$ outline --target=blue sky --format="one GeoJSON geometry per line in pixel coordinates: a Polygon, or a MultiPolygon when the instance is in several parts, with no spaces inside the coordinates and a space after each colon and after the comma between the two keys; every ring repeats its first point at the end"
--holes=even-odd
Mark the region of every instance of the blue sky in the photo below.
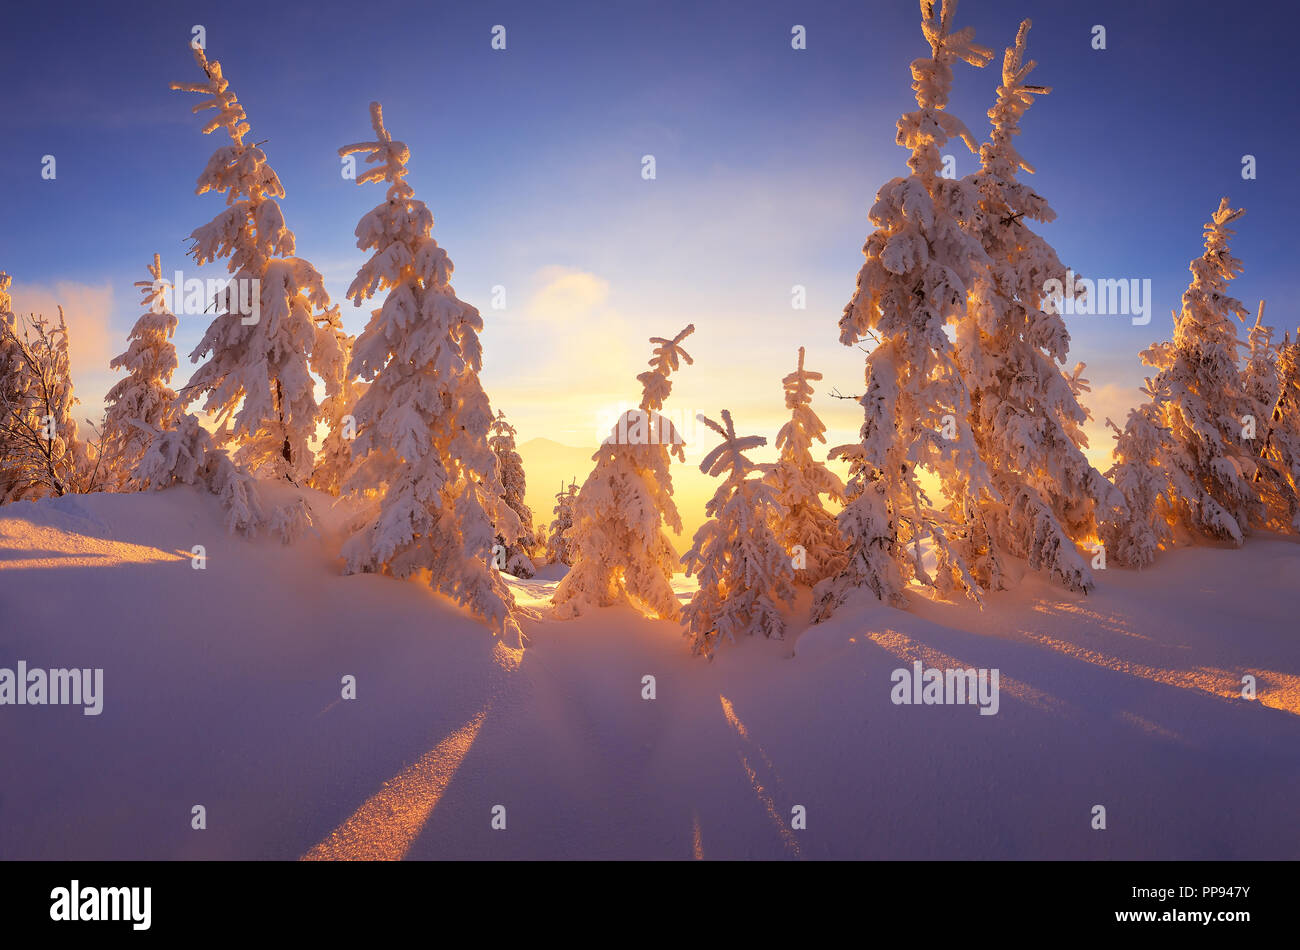
{"type": "MultiPolygon", "coordinates": [[[[149,3],[10,5],[0,43],[0,85],[8,144],[0,153],[0,267],[15,276],[17,305],[63,301],[83,342],[73,351],[78,392],[90,410],[113,379],[106,366],[140,311],[134,283],[157,250],[166,270],[202,276],[183,256],[188,232],[219,212],[221,197],[193,195],[195,179],[219,141],[189,109],[198,97],[169,90],[167,83],[199,76],[188,47],[192,24],[205,26],[209,58],[220,60],[288,194],[282,205],[301,254],[320,269],[354,333],[367,313],[341,298],[361,259],[352,230],[383,190],[343,180],[336,148],[369,137],[367,103],[381,100],[390,132],[412,147],[410,183],[435,214],[435,236],[456,262],[456,291],[484,311],[488,394],[519,424],[521,440],[541,436],[580,446],[595,437],[594,410],[634,399],[652,333],[669,335],[693,321],[695,366],[683,370],[674,398],[689,416],[731,407],[741,428],[773,436],[783,413],[780,383],[799,345],[844,393],[860,387],[862,354],[837,344],[836,320],[853,289],[875,190],[906,167],[893,128],[900,112],[914,108],[907,63],[926,53],[915,2],[755,3],[149,3]],[[791,310],[791,285],[807,286],[808,310],[791,310]],[[806,26],[808,49],[791,50],[791,25],[806,26]],[[641,155],[656,156],[657,179],[641,179],[641,155]],[[507,50],[490,49],[493,25],[506,26],[507,50]],[[56,156],[57,179],[41,180],[43,155],[56,156]],[[489,309],[493,286],[506,287],[506,310],[489,309]]],[[[1027,113],[1019,146],[1059,219],[1041,229],[1074,271],[1089,277],[1152,279],[1154,320],[1143,328],[1120,316],[1071,317],[1072,359],[1088,362],[1096,413],[1121,419],[1143,374],[1137,351],[1168,334],[1205,222],[1223,194],[1247,209],[1233,247],[1247,268],[1234,289],[1249,308],[1267,298],[1269,323],[1295,330],[1297,297],[1294,66],[1281,50],[1295,15],[1211,2],[1045,3],[965,0],[956,17],[999,56],[983,71],[958,63],[951,111],[983,138],[1002,53],[1027,15],[1036,81],[1055,88],[1027,113]],[[1241,180],[1242,155],[1256,156],[1258,179],[1241,180]],[[1091,49],[1091,28],[1105,26],[1107,49],[1091,49]]],[[[853,404],[818,400],[833,434],[850,437],[859,420],[853,404]]],[[[183,315],[177,341],[183,382],[206,319],[183,315]]],[[[957,173],[973,171],[975,157],[957,150],[957,173]]]]}

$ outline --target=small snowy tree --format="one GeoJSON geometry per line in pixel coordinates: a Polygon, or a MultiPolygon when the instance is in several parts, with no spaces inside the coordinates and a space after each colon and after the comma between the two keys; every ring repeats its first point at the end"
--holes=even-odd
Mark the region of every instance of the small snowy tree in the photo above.
{"type": "Polygon", "coordinates": [[[1107,418],[1106,423],[1115,433],[1114,466],[1106,473],[1125,500],[1124,516],[1105,519],[1100,526],[1101,538],[1117,564],[1140,568],[1150,564],[1158,552],[1173,543],[1169,515],[1176,501],[1174,481],[1162,464],[1174,451],[1169,432],[1163,425],[1164,406],[1169,394],[1154,380],[1148,377],[1143,393],[1149,397],[1147,402],[1131,410],[1123,429],[1107,418]]]}
{"type": "Polygon", "coordinates": [[[32,314],[24,324],[10,313],[7,274],[0,286],[0,355],[5,375],[0,387],[0,446],[4,452],[0,465],[0,502],[98,490],[97,467],[92,464],[86,445],[79,439],[71,408],[76,404],[70,373],[69,332],[61,306],[58,325],[52,325],[44,316],[32,314]]]}
{"type": "Polygon", "coordinates": [[[1033,171],[1014,147],[1020,120],[1035,98],[1051,89],[1025,82],[1036,64],[1024,58],[1030,20],[1022,21],[1014,47],[1006,48],[996,104],[989,111],[993,134],[981,150],[981,168],[969,178],[980,194],[979,232],[991,266],[974,284],[965,313],[956,326],[957,357],[970,394],[974,436],[997,492],[985,496],[979,509],[960,513],[967,526],[957,547],[984,589],[1003,588],[1004,553],[1019,557],[1071,590],[1087,592],[1094,586],[1093,574],[1076,544],[1096,539],[1099,520],[1122,508],[1122,498],[1082,452],[1088,443],[1081,427],[1091,417],[1077,397],[1088,389],[1079,363],[1071,375],[1064,372],[1070,337],[1048,286],[1065,286],[1066,270],[1049,244],[1027,226],[1026,220],[1051,222],[1056,216],[1045,200],[1017,177],[1018,170],[1033,171]]]}
{"type": "Polygon", "coordinates": [[[1284,394],[1279,365],[1283,348],[1290,342],[1275,346],[1272,342],[1273,328],[1263,324],[1264,302],[1260,301],[1255,323],[1248,335],[1249,354],[1242,376],[1245,414],[1242,419],[1242,440],[1256,464],[1254,483],[1262,502],[1254,514],[1259,526],[1283,532],[1295,531],[1298,526],[1294,521],[1300,502],[1296,492],[1296,483],[1287,454],[1286,410],[1293,397],[1284,394]]]}
{"type": "MultiPolygon", "coordinates": [[[[1232,317],[1242,320],[1248,313],[1239,301],[1227,295],[1227,284],[1241,272],[1242,264],[1230,253],[1229,240],[1233,232],[1228,226],[1245,212],[1229,208],[1226,196],[1205,228],[1205,253],[1189,265],[1194,277],[1183,297],[1182,313],[1176,317],[1173,342],[1155,344],[1141,354],[1145,363],[1159,370],[1150,388],[1162,397],[1144,411],[1169,432],[1154,460],[1132,450],[1121,434],[1116,446],[1116,464],[1110,473],[1125,495],[1129,516],[1114,519],[1102,528],[1108,549],[1132,551],[1139,558],[1150,549],[1149,537],[1165,533],[1152,519],[1163,517],[1169,526],[1188,536],[1201,535],[1240,545],[1252,518],[1257,518],[1262,504],[1253,481],[1257,466],[1242,438],[1243,416],[1248,413],[1237,356],[1239,343],[1232,317]],[[1155,466],[1159,472],[1149,476],[1128,471],[1131,466],[1155,466]]],[[[1128,561],[1140,567],[1144,560],[1128,561]]]]}
{"type": "Polygon", "coordinates": [[[155,254],[152,264],[147,265],[151,280],[136,282],[135,286],[142,290],[144,311],[129,333],[127,350],[110,361],[110,368],[127,370],[128,375],[113,386],[105,396],[106,412],[102,453],[107,460],[111,479],[117,491],[131,487],[134,472],[147,447],[153,432],[174,428],[177,415],[177,395],[168,385],[178,364],[176,351],[171,339],[177,326],[177,318],[168,310],[159,255],[155,254]]]}
{"type": "Polygon", "coordinates": [[[574,480],[566,489],[561,483],[561,490],[555,495],[556,503],[553,509],[556,518],[550,523],[546,547],[546,559],[548,564],[557,564],[572,565],[572,555],[570,535],[573,522],[573,510],[579,488],[574,480]]]}
{"type": "Polygon", "coordinates": [[[355,406],[357,434],[352,447],[358,463],[349,488],[382,490],[382,496],[368,514],[368,522],[342,549],[349,572],[385,572],[400,578],[427,570],[430,586],[469,609],[498,632],[519,636],[513,594],[492,565],[496,534],[513,541],[522,533],[517,518],[506,502],[487,434],[493,415],[480,381],[482,318],[478,310],[458,298],[449,282],[454,265],[431,235],[434,217],[405,180],[410,149],[387,132],[379,103],[370,104],[375,140],[342,147],[339,155],[362,153],[374,166],[357,177],[358,185],[381,181],[388,185],[385,201],[363,216],[356,229],[358,247],[371,252],[346,294],[358,306],[381,289],[388,293],[353,346],[349,373],[371,382],[355,406]]]}
{"type": "Polygon", "coordinates": [[[534,528],[535,550],[538,552],[535,561],[539,559],[542,564],[548,563],[544,560],[549,547],[549,532],[545,521],[541,521],[534,524],[534,528]]]}
{"type": "Polygon", "coordinates": [[[881,188],[869,217],[876,229],[867,239],[856,291],[840,321],[840,342],[851,346],[868,337],[877,342],[866,361],[863,425],[859,444],[837,447],[830,455],[850,461],[849,501],[837,520],[849,548],[846,570],[818,585],[815,598],[817,619],[824,619],[855,589],[868,588],[880,599],[904,607],[903,590],[913,578],[946,593],[963,593],[979,601],[979,585],[952,539],[961,528],[932,504],[919,479],[927,468],[941,479],[952,512],[975,513],[992,487],[970,428],[971,404],[944,327],[963,316],[969,293],[989,261],[971,225],[978,211],[979,191],[970,181],[943,177],[943,150],[951,139],[960,138],[972,152],[977,146],[963,123],[945,110],[952,85],[952,64],[959,59],[981,68],[989,62],[993,52],[974,43],[972,28],[952,32],[953,1],[945,0],[937,18],[932,0],[921,0],[922,29],[932,54],[910,64],[918,109],[899,118],[897,143],[911,151],[908,177],[894,179],[881,188]],[[926,543],[937,561],[933,578],[922,563],[926,543]]]}
{"type": "Polygon", "coordinates": [[[40,317],[35,322],[39,324],[38,339],[44,352],[39,357],[44,365],[44,372],[50,381],[45,391],[54,395],[45,404],[48,419],[53,419],[55,436],[61,442],[67,469],[71,478],[69,490],[81,493],[101,490],[98,478],[100,467],[90,453],[91,446],[79,437],[77,424],[73,416],[73,407],[81,402],[75,395],[71,373],[70,348],[70,332],[63,309],[58,306],[59,323],[47,332],[40,317]]]}
{"type": "Polygon", "coordinates": [[[355,436],[355,417],[353,413],[356,402],[367,388],[367,384],[353,377],[348,370],[355,338],[344,331],[337,309],[331,309],[317,325],[312,354],[313,367],[324,382],[326,395],[320,407],[329,427],[317,455],[310,483],[312,487],[333,495],[339,495],[355,468],[351,442],[355,436]]]}
{"type": "Polygon", "coordinates": [[[1248,357],[1242,375],[1243,397],[1256,425],[1252,441],[1261,446],[1265,440],[1270,413],[1278,397],[1279,389],[1277,366],[1277,348],[1272,343],[1273,328],[1262,324],[1265,303],[1261,300],[1255,322],[1248,334],[1248,357]]]}
{"type": "Polygon", "coordinates": [[[695,330],[692,323],[671,340],[656,336],[649,341],[655,345],[649,370],[637,376],[644,389],[639,409],[625,412],[592,458],[596,465],[581,488],[572,513],[573,524],[568,534],[573,565],[552,595],[557,617],[571,618],[593,607],[629,604],[664,619],[677,619],[680,607],[670,581],[678,560],[663,525],[681,534],[681,518],[672,499],[670,453],[684,461],[683,440],[670,420],[659,414],[671,390],[670,377],[684,359],[689,365],[694,361],[679,344],[695,330]]]}
{"type": "Polygon", "coordinates": [[[811,407],[812,381],[821,380],[823,374],[804,369],[805,349],[799,347],[797,369],[783,379],[786,406],[791,412],[791,419],[781,427],[777,437],[778,460],[766,473],[763,480],[772,488],[782,513],[773,524],[778,540],[791,558],[804,565],[795,569],[796,581],[809,587],[840,572],[845,566],[845,545],[834,516],[823,506],[821,495],[842,504],[844,500],[844,484],[824,463],[814,459],[810,449],[814,440],[825,443],[825,427],[811,407]]]}
{"type": "Polygon", "coordinates": [[[1275,398],[1268,416],[1268,427],[1261,453],[1262,494],[1267,505],[1270,526],[1281,531],[1300,532],[1300,341],[1292,342],[1288,333],[1276,348],[1273,362],[1275,398]]]}
{"type": "Polygon", "coordinates": [[[12,311],[12,299],[9,291],[12,279],[9,274],[0,271],[0,504],[19,499],[30,489],[30,479],[22,464],[27,455],[23,448],[27,438],[24,415],[26,384],[25,366],[21,351],[17,316],[12,311]]]}
{"type": "Polygon", "coordinates": [[[300,483],[310,475],[313,459],[309,446],[319,415],[309,363],[315,337],[313,312],[330,308],[321,275],[306,261],[294,256],[296,242],[275,199],[284,197],[284,190],[260,146],[243,141],[250,130],[243,110],[216,60],[209,63],[203,49],[194,48],[194,57],[207,78],[201,83],[171,83],[171,89],[205,95],[192,111],[217,110],[202,130],[205,134],[224,128],[232,142],[217,149],[198,180],[196,194],[212,191],[226,195],[227,207],[209,223],[193,230],[190,254],[199,266],[225,257],[234,280],[217,296],[218,313],[190,357],[194,362],[207,357],[184,388],[185,406],[206,395],[203,410],[215,414],[224,439],[240,443],[236,459],[254,470],[300,483]],[[233,431],[224,427],[233,418],[233,431]]]}
{"type": "Polygon", "coordinates": [[[516,577],[529,578],[537,572],[530,556],[535,553],[536,540],[531,509],[525,502],[526,482],[522,459],[516,448],[515,437],[517,430],[507,422],[503,411],[499,411],[490,428],[489,444],[497,459],[499,473],[503,489],[502,500],[517,516],[522,532],[516,541],[509,542],[501,535],[497,535],[497,543],[506,546],[506,571],[516,577]]]}
{"type": "Polygon", "coordinates": [[[699,418],[722,437],[723,442],[704,457],[699,469],[712,477],[726,477],[706,506],[706,521],[695,534],[693,546],[682,559],[688,575],[699,576],[699,588],[682,612],[693,653],[711,655],[721,640],[761,632],[768,637],[783,637],[784,623],[777,602],[793,603],[793,570],[790,557],[770,526],[784,515],[773,489],[762,477],[748,477],[765,469],[745,458],[744,451],[767,444],[765,437],[736,437],[730,411],[722,410],[722,426],[703,416],[699,418]]]}
{"type": "Polygon", "coordinates": [[[11,325],[14,321],[14,315],[12,311],[12,298],[9,291],[12,284],[12,277],[6,272],[0,271],[0,320],[11,325]]]}

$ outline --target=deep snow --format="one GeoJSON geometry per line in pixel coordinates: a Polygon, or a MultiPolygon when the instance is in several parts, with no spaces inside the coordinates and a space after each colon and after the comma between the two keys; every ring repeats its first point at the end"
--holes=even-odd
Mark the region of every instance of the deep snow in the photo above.
{"type": "MultiPolygon", "coordinates": [[[[1295,858],[1300,855],[1300,639],[1296,617],[1300,543],[1257,535],[1242,550],[1177,549],[1142,573],[1111,568],[1090,597],[1062,592],[1031,575],[1014,591],[989,595],[984,611],[915,598],[912,612],[894,610],[864,595],[829,622],[777,640],[724,645],[713,662],[691,657],[680,627],[611,608],[570,622],[526,621],[527,649],[511,652],[451,604],[415,582],[340,574],[331,498],[308,492],[321,532],[290,546],[226,534],[216,500],[186,487],[153,494],[84,496],[0,507],[0,667],[103,667],[104,713],[85,717],[78,707],[0,706],[0,859],[398,857],[419,858],[1295,858]],[[951,665],[1000,669],[1000,712],[982,717],[975,706],[893,706],[890,671],[912,664],[951,665]],[[1259,700],[1240,699],[1242,674],[1258,677],[1259,700]],[[357,677],[357,699],[339,698],[344,674],[357,677]],[[789,828],[794,805],[806,807],[807,830],[789,828]],[[206,546],[206,570],[191,569],[190,549],[206,546]],[[207,830],[191,829],[193,805],[206,807],[207,830]],[[1091,829],[1095,804],[1107,807],[1107,830],[1091,829]],[[506,806],[506,830],[492,829],[493,806],[506,806]],[[642,700],[644,675],[656,677],[656,699],[642,700]]],[[[558,576],[514,583],[521,601],[541,607],[558,576]]]]}

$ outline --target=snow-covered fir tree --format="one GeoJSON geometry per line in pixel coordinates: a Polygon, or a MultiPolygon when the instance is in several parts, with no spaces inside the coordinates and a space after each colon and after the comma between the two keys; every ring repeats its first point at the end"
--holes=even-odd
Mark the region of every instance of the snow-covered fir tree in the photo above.
{"type": "Polygon", "coordinates": [[[1254,325],[1249,330],[1247,340],[1247,359],[1242,374],[1242,386],[1243,396],[1257,424],[1255,441],[1262,444],[1263,438],[1258,434],[1266,431],[1269,414],[1278,397],[1277,348],[1272,344],[1273,328],[1263,324],[1264,302],[1261,300],[1254,325]]]}
{"type": "Polygon", "coordinates": [[[37,338],[44,352],[38,352],[46,379],[45,392],[52,393],[43,404],[53,422],[54,437],[64,458],[70,480],[67,489],[76,492],[90,492],[98,489],[95,460],[91,457],[88,444],[80,438],[73,407],[81,402],[75,395],[71,372],[70,345],[70,332],[63,308],[58,306],[59,321],[56,326],[46,329],[43,318],[36,318],[36,323],[41,327],[37,338]]]}
{"type": "Polygon", "coordinates": [[[545,560],[549,545],[549,532],[545,520],[535,523],[534,528],[535,551],[537,552],[534,562],[543,564],[548,563],[545,560]]]}
{"type": "Polygon", "coordinates": [[[944,327],[964,315],[968,295],[989,263],[971,223],[978,212],[980,193],[971,181],[943,177],[943,149],[957,137],[973,152],[977,145],[962,122],[945,110],[952,85],[952,64],[959,59],[982,68],[993,52],[974,43],[972,28],[952,31],[955,3],[945,0],[937,17],[932,0],[921,0],[922,29],[932,54],[910,64],[918,108],[898,120],[897,143],[910,150],[908,178],[895,178],[882,187],[868,216],[875,227],[863,249],[866,261],[858,275],[857,288],[840,321],[840,342],[851,346],[868,337],[876,343],[866,360],[863,425],[859,444],[837,447],[830,455],[850,461],[849,502],[837,519],[849,553],[845,571],[820,583],[816,592],[816,617],[823,619],[855,589],[866,588],[890,604],[905,605],[904,589],[913,578],[945,592],[962,593],[979,600],[979,585],[954,541],[954,520],[935,507],[920,484],[926,469],[938,475],[948,493],[949,510],[976,511],[992,486],[970,428],[971,404],[944,327]],[[923,564],[924,545],[928,545],[937,560],[933,578],[923,564]]]}
{"type": "Polygon", "coordinates": [[[1261,450],[1261,493],[1267,506],[1268,525],[1278,531],[1300,532],[1300,335],[1295,343],[1287,333],[1276,347],[1273,361],[1275,398],[1268,414],[1267,429],[1261,450]]]}
{"type": "Polygon", "coordinates": [[[207,224],[193,230],[190,254],[199,266],[225,258],[233,281],[217,296],[217,315],[190,356],[192,362],[207,357],[182,392],[184,405],[205,397],[204,410],[215,415],[224,440],[240,444],[236,459],[256,471],[302,483],[310,474],[314,459],[309,447],[319,416],[309,364],[315,338],[314,314],[330,309],[321,275],[306,261],[295,256],[295,235],[286,227],[277,198],[284,198],[284,188],[259,145],[244,142],[250,130],[244,111],[216,61],[208,61],[202,48],[193,53],[206,78],[201,82],[171,84],[173,89],[205,95],[193,111],[216,110],[203,129],[205,134],[224,128],[231,141],[216,150],[198,180],[196,194],[213,191],[226,196],[226,208],[207,224]]]}
{"type": "Polygon", "coordinates": [[[811,448],[814,441],[825,443],[825,426],[811,407],[811,399],[814,392],[811,382],[822,379],[823,374],[805,369],[805,348],[799,347],[797,368],[783,379],[786,408],[791,411],[791,418],[779,431],[777,437],[778,461],[768,469],[763,479],[772,487],[782,515],[772,524],[780,543],[799,567],[795,569],[795,581],[809,587],[840,572],[845,566],[845,545],[834,516],[823,506],[822,495],[841,505],[844,501],[844,485],[840,478],[812,455],[811,448]]]}
{"type": "Polygon", "coordinates": [[[357,306],[380,290],[388,293],[353,346],[349,373],[371,383],[354,408],[357,430],[352,449],[358,465],[348,484],[352,490],[383,490],[367,514],[367,523],[343,547],[348,572],[385,572],[400,578],[427,571],[430,585],[469,609],[497,631],[519,637],[513,594],[494,567],[493,548],[497,534],[514,541],[521,532],[517,517],[507,504],[487,435],[494,414],[480,382],[482,318],[478,310],[458,298],[449,283],[454,265],[431,235],[433,216],[406,181],[409,149],[386,131],[379,103],[370,104],[375,140],[341,147],[340,156],[361,153],[372,166],[357,177],[358,184],[387,183],[386,200],[365,215],[356,228],[358,248],[371,252],[346,294],[357,306]]]}
{"type": "Polygon", "coordinates": [[[1281,390],[1278,367],[1280,347],[1272,343],[1273,328],[1263,324],[1264,302],[1261,300],[1255,322],[1248,334],[1248,357],[1242,373],[1242,388],[1246,414],[1243,418],[1243,446],[1250,451],[1256,464],[1254,482],[1262,503],[1256,514],[1256,521],[1259,526],[1285,532],[1293,530],[1292,519],[1300,500],[1295,497],[1294,486],[1286,464],[1274,453],[1277,445],[1285,443],[1285,433],[1279,433],[1279,438],[1274,439],[1274,430],[1282,417],[1274,413],[1280,402],[1281,390]]]}
{"type": "Polygon", "coordinates": [[[572,565],[552,596],[557,616],[569,619],[591,608],[629,603],[662,619],[678,619],[679,605],[670,581],[678,561],[664,525],[680,535],[682,523],[672,497],[670,454],[684,460],[683,440],[673,423],[660,413],[671,390],[670,377],[682,361],[693,362],[680,343],[695,330],[692,323],[671,339],[655,337],[649,341],[655,345],[649,370],[638,375],[643,391],[639,409],[624,412],[592,458],[596,465],[584,483],[572,510],[573,525],[568,532],[572,565]]]}
{"type": "Polygon", "coordinates": [[[177,395],[168,385],[178,364],[176,351],[171,339],[177,326],[177,320],[168,307],[159,254],[148,267],[151,280],[136,282],[135,286],[141,289],[145,311],[137,320],[128,337],[128,348],[110,361],[110,369],[126,369],[128,375],[113,386],[105,397],[106,411],[102,452],[110,468],[110,481],[119,491],[131,487],[135,470],[155,431],[174,428],[178,414],[177,395]]]}
{"type": "Polygon", "coordinates": [[[553,509],[555,519],[550,523],[546,545],[546,561],[550,564],[572,565],[572,553],[570,535],[573,522],[573,509],[577,497],[578,487],[575,480],[566,488],[563,484],[555,496],[556,504],[553,509]]]}
{"type": "Polygon", "coordinates": [[[354,405],[368,385],[352,376],[349,367],[355,338],[344,331],[338,309],[331,309],[317,324],[312,356],[312,366],[324,383],[325,395],[320,408],[329,428],[318,452],[310,483],[312,487],[333,495],[339,495],[355,468],[351,442],[356,435],[354,405]]]}
{"type": "Polygon", "coordinates": [[[490,427],[489,444],[498,461],[498,470],[503,488],[503,500],[516,515],[522,530],[518,540],[508,542],[503,536],[497,536],[497,543],[506,546],[506,571],[516,577],[529,578],[537,572],[531,558],[536,552],[536,539],[533,526],[533,513],[525,502],[526,480],[522,459],[514,442],[517,431],[506,419],[503,410],[498,412],[490,427]]]}
{"type": "Polygon", "coordinates": [[[724,440],[704,457],[699,469],[712,477],[726,476],[706,507],[707,521],[696,531],[692,547],[682,558],[688,576],[698,575],[699,588],[681,614],[695,654],[712,655],[720,642],[761,631],[767,637],[783,637],[784,621],[777,604],[794,602],[792,559],[771,527],[785,514],[772,487],[762,477],[763,468],[745,457],[744,452],[767,443],[761,436],[736,437],[731,412],[722,410],[722,425],[701,415],[700,420],[724,440]]]}
{"type": "Polygon", "coordinates": [[[1163,425],[1164,406],[1168,399],[1168,392],[1154,379],[1148,378],[1142,391],[1149,400],[1130,411],[1123,429],[1108,418],[1105,423],[1114,431],[1113,465],[1106,474],[1125,500],[1124,516],[1105,519],[1099,527],[1106,549],[1117,564],[1140,568],[1151,563],[1159,551],[1169,546],[1173,541],[1168,514],[1175,502],[1175,483],[1162,463],[1175,452],[1169,432],[1163,425]]]}
{"type": "Polygon", "coordinates": [[[1095,585],[1092,570],[1077,545],[1097,539],[1098,522],[1123,506],[1117,491],[1083,454],[1088,442],[1082,428],[1090,416],[1077,397],[1088,388],[1079,363],[1071,374],[1064,371],[1070,339],[1058,305],[1062,297],[1045,292],[1051,281],[1064,288],[1068,275],[1052,247],[1028,226],[1028,221],[1051,222],[1056,215],[1043,198],[1017,176],[1020,170],[1034,171],[1014,147],[1021,119],[1035,98],[1051,89],[1026,82],[1036,63],[1024,59],[1030,20],[1022,21],[1014,46],[1006,48],[996,104],[988,112],[993,125],[990,140],[982,146],[980,169],[969,178],[981,195],[977,225],[990,263],[986,273],[974,282],[965,313],[955,329],[957,356],[971,399],[972,427],[980,454],[991,473],[996,492],[984,496],[982,506],[952,513],[966,525],[955,544],[984,590],[1004,587],[1004,555],[1018,556],[1068,589],[1087,592],[1095,585]]]}
{"type": "Polygon", "coordinates": [[[7,325],[11,325],[15,319],[12,310],[12,298],[10,292],[12,284],[12,277],[6,272],[0,270],[0,317],[7,325]]]}
{"type": "Polygon", "coordinates": [[[1154,459],[1133,448],[1127,436],[1129,425],[1118,436],[1115,451],[1116,463],[1109,474],[1124,493],[1128,514],[1104,523],[1102,534],[1108,550],[1115,550],[1122,562],[1141,567],[1151,549],[1151,538],[1167,535],[1155,521],[1162,518],[1180,535],[1203,536],[1240,545],[1252,519],[1258,519],[1262,503],[1253,483],[1257,465],[1243,438],[1244,417],[1249,414],[1238,363],[1239,338],[1231,318],[1243,320],[1249,311],[1227,292],[1228,283],[1242,271],[1242,265],[1230,252],[1231,225],[1245,212],[1230,208],[1226,196],[1205,227],[1205,252],[1189,265],[1194,278],[1183,296],[1172,342],[1154,344],[1142,353],[1143,362],[1159,370],[1149,389],[1160,396],[1149,411],[1168,433],[1154,459]],[[1132,466],[1155,466],[1155,473],[1132,473],[1132,466]]]}

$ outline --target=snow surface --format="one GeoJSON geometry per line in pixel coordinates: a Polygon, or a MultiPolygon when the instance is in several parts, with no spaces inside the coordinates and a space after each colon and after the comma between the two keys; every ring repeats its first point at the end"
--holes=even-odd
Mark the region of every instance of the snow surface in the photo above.
{"type": "MultiPolygon", "coordinates": [[[[340,515],[327,495],[305,492],[321,530],[290,546],[227,534],[216,499],[185,486],[155,493],[74,497],[0,507],[0,667],[103,667],[104,711],[96,718],[69,706],[0,706],[0,859],[225,858],[1294,858],[1300,855],[1300,639],[1295,618],[1300,544],[1257,535],[1240,550],[1197,548],[1166,553],[1147,571],[1105,570],[1092,596],[1064,593],[1033,576],[976,608],[914,599],[909,613],[857,594],[831,621],[805,630],[806,593],[785,640],[723,644],[713,662],[691,657],[679,625],[647,621],[625,608],[600,609],[573,621],[526,621],[527,650],[512,653],[449,601],[415,582],[339,574],[340,515]],[[1000,712],[982,717],[975,706],[893,706],[889,673],[913,660],[1001,669],[1000,712]],[[1238,697],[1243,673],[1258,677],[1259,701],[1238,697]],[[789,829],[793,805],[807,807],[807,830],[789,829]],[[339,698],[344,674],[357,676],[357,700],[339,698]],[[206,806],[207,830],[190,829],[192,805],[206,806]],[[206,545],[207,570],[191,569],[192,545],[206,545]],[[1107,806],[1107,830],[1090,828],[1093,805],[1107,806]],[[491,829],[493,805],[506,806],[507,830],[491,829]],[[656,676],[657,699],[642,700],[642,676],[656,676]]],[[[554,568],[512,586],[521,605],[543,606],[559,575],[554,568]]]]}

